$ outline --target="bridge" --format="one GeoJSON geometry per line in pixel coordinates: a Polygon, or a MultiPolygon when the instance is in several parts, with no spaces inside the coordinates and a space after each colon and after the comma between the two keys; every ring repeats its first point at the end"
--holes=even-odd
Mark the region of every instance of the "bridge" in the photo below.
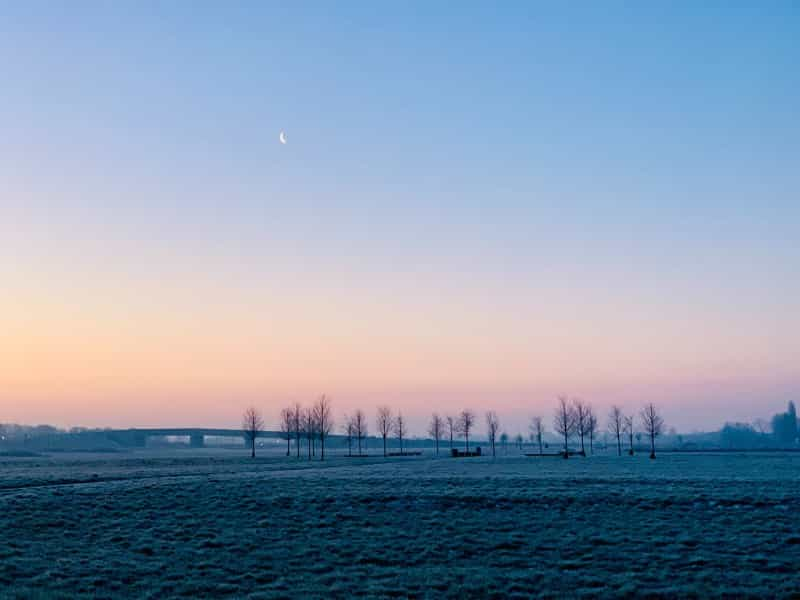
{"type": "MultiPolygon", "coordinates": [[[[206,428],[179,428],[140,428],[112,430],[105,430],[106,438],[124,447],[146,447],[148,437],[180,436],[189,438],[191,447],[203,447],[205,443],[205,437],[221,437],[242,438],[246,437],[242,430],[232,429],[206,428]]],[[[257,437],[275,439],[283,438],[284,434],[280,432],[263,430],[258,432],[257,437]]]]}

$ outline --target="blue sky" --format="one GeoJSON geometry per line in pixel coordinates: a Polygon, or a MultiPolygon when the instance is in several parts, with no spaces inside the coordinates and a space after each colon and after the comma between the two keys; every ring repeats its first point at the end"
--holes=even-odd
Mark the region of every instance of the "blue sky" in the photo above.
{"type": "MultiPolygon", "coordinates": [[[[800,391],[795,369],[800,325],[799,193],[800,8],[794,2],[502,3],[235,2],[0,3],[0,196],[0,232],[5,250],[0,273],[22,295],[47,300],[34,316],[29,305],[4,307],[8,323],[28,318],[62,323],[61,305],[125,304],[143,328],[169,332],[177,323],[150,298],[180,307],[204,296],[197,323],[218,323],[203,340],[212,348],[227,332],[233,345],[242,332],[225,317],[246,303],[258,326],[247,360],[271,356],[275,345],[295,347],[281,367],[294,375],[264,380],[245,370],[209,393],[206,420],[238,420],[219,397],[263,395],[277,410],[293,384],[305,394],[302,370],[313,329],[335,332],[321,355],[319,387],[329,385],[345,405],[384,395],[414,409],[435,396],[454,400],[468,389],[477,405],[491,404],[517,419],[524,397],[546,408],[554,390],[629,403],[656,387],[664,404],[703,400],[710,414],[671,419],[686,428],[696,421],[711,424],[722,405],[744,420],[779,408],[800,391]],[[375,379],[364,389],[357,374],[366,347],[397,343],[402,355],[375,360],[375,379]],[[280,315],[294,341],[270,335],[253,298],[280,315]],[[492,346],[509,360],[470,380],[492,346]],[[418,359],[428,352],[440,371],[419,370],[418,359]],[[325,352],[349,358],[335,368],[325,361],[325,352]],[[280,130],[288,134],[288,146],[276,142],[280,130]],[[525,366],[540,360],[546,373],[525,366]],[[452,349],[472,350],[455,360],[452,349]]],[[[30,349],[42,366],[40,379],[6,369],[5,384],[45,421],[58,387],[56,344],[43,332],[30,349]]],[[[136,395],[126,379],[146,368],[125,353],[108,368],[121,379],[101,392],[116,395],[121,416],[136,395]]],[[[169,381],[140,394],[155,403],[165,394],[191,393],[169,381]]],[[[59,406],[71,411],[89,374],[68,385],[59,406]]],[[[114,332],[123,316],[110,309],[95,334],[114,332]]],[[[120,345],[134,354],[139,342],[120,332],[120,345]]],[[[175,355],[192,351],[183,337],[175,355]]]]}

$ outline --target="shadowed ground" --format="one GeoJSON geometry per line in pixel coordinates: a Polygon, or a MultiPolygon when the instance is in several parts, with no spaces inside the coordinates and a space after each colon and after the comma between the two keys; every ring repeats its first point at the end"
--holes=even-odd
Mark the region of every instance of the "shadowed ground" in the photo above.
{"type": "Polygon", "coordinates": [[[603,457],[568,460],[513,457],[500,459],[334,459],[323,464],[269,457],[252,462],[230,452],[186,452],[164,455],[137,453],[99,458],[94,456],[1,460],[0,468],[0,597],[65,596],[127,597],[204,596],[303,597],[369,595],[384,597],[498,595],[503,597],[626,594],[787,596],[800,593],[800,455],[662,455],[659,459],[603,457]]]}

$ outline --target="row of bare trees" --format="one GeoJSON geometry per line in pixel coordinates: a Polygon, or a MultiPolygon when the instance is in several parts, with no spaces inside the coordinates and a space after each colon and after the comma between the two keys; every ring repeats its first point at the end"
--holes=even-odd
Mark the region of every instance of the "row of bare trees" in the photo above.
{"type": "Polygon", "coordinates": [[[580,450],[582,454],[586,455],[585,441],[588,436],[590,452],[593,452],[593,443],[598,427],[598,421],[591,405],[578,399],[569,400],[566,396],[559,396],[554,419],[554,428],[557,433],[564,438],[565,455],[568,454],[569,436],[576,434],[580,439],[580,450]]]}
{"type": "MultiPolygon", "coordinates": [[[[302,441],[306,440],[307,456],[310,461],[317,453],[317,445],[319,445],[320,460],[324,460],[326,440],[333,430],[334,424],[331,399],[323,393],[314,403],[311,407],[304,408],[299,402],[281,410],[280,429],[287,443],[286,452],[287,457],[291,454],[291,441],[295,439],[296,455],[300,458],[302,441]]],[[[258,410],[252,407],[246,410],[243,420],[243,431],[246,438],[251,447],[251,456],[255,457],[256,439],[263,429],[263,420],[258,410]]]]}
{"type": "MultiPolygon", "coordinates": [[[[580,443],[580,453],[586,455],[586,443],[588,439],[589,452],[593,453],[595,439],[599,432],[599,420],[591,405],[579,399],[569,399],[565,396],[559,396],[554,420],[554,430],[564,439],[564,456],[569,457],[569,443],[571,437],[578,436],[580,443]]],[[[449,447],[453,448],[455,435],[463,437],[465,441],[465,450],[469,453],[469,436],[474,426],[476,417],[470,410],[464,410],[458,417],[448,416],[443,418],[435,412],[432,416],[428,431],[434,442],[435,451],[438,456],[441,441],[445,435],[449,436],[449,447]]],[[[622,437],[627,435],[629,442],[629,454],[633,455],[634,421],[633,415],[625,415],[619,407],[613,406],[608,418],[608,429],[617,439],[618,454],[622,456],[622,437]]],[[[649,436],[651,444],[651,458],[655,458],[655,440],[663,431],[664,423],[654,404],[650,403],[641,410],[640,416],[644,432],[649,436]]],[[[486,426],[487,440],[491,448],[492,456],[496,456],[496,449],[498,438],[504,446],[508,439],[507,433],[500,433],[500,421],[495,411],[488,411],[486,415],[486,426]]],[[[532,418],[530,426],[530,440],[538,445],[539,453],[543,453],[545,429],[543,419],[538,416],[532,418]]],[[[523,441],[522,436],[518,434],[516,441],[521,450],[523,441]]]]}
{"type": "Polygon", "coordinates": [[[348,456],[352,456],[354,440],[357,445],[357,454],[361,456],[365,440],[368,434],[368,427],[366,417],[363,411],[359,409],[350,417],[345,416],[344,421],[344,429],[347,441],[348,449],[348,456]]]}
{"type": "MultiPolygon", "coordinates": [[[[474,428],[477,416],[470,409],[464,409],[459,415],[455,416],[448,415],[443,417],[436,413],[432,415],[428,430],[429,434],[434,441],[435,453],[439,454],[440,446],[443,439],[449,439],[449,449],[454,449],[454,441],[457,436],[463,437],[465,441],[465,450],[469,453],[469,437],[474,428]]],[[[495,424],[494,435],[496,437],[499,424],[496,413],[487,413],[487,421],[488,423],[489,414],[493,415],[495,424]]]]}
{"type": "Polygon", "coordinates": [[[388,453],[388,439],[393,433],[399,444],[400,453],[404,454],[403,443],[408,437],[407,421],[400,411],[395,416],[390,407],[384,405],[377,408],[376,425],[382,441],[383,451],[384,458],[388,453]]]}
{"type": "MultiPolygon", "coordinates": [[[[291,440],[295,440],[296,455],[300,457],[302,440],[306,441],[308,460],[317,455],[317,443],[320,449],[320,459],[324,460],[326,439],[333,430],[334,423],[330,398],[323,394],[310,408],[304,408],[298,403],[283,409],[281,413],[281,430],[287,442],[286,455],[291,455],[291,440]]],[[[585,456],[587,440],[590,454],[594,449],[594,442],[599,430],[599,421],[591,405],[579,399],[570,399],[566,396],[559,396],[553,422],[555,432],[563,439],[564,457],[569,457],[570,438],[577,436],[580,442],[580,453],[585,456]]],[[[449,440],[449,448],[453,450],[455,437],[464,438],[465,451],[469,453],[469,441],[476,422],[476,414],[466,409],[456,416],[433,414],[428,429],[438,456],[442,440],[449,440]]],[[[401,455],[404,441],[408,436],[406,420],[400,412],[395,415],[387,405],[377,408],[376,426],[383,443],[383,456],[388,455],[388,440],[393,434],[398,441],[401,455]]],[[[350,416],[345,416],[343,428],[348,448],[348,455],[352,455],[354,448],[361,457],[368,434],[368,425],[365,413],[359,409],[350,416]]],[[[607,429],[616,438],[618,454],[622,455],[623,438],[627,437],[629,445],[628,453],[633,455],[634,416],[625,414],[618,406],[613,406],[609,414],[607,429]]],[[[654,404],[650,403],[641,410],[640,417],[643,429],[651,441],[651,458],[655,458],[655,440],[663,431],[664,422],[654,404]]],[[[256,439],[265,424],[259,412],[253,407],[246,410],[243,419],[243,432],[251,450],[251,456],[255,456],[256,439]]],[[[485,414],[487,439],[494,457],[498,439],[504,447],[508,440],[507,434],[500,432],[500,420],[493,410],[485,414]]],[[[537,416],[530,421],[530,440],[539,446],[539,454],[543,453],[545,426],[541,417],[537,416]]],[[[519,434],[515,440],[521,449],[523,440],[519,434]]]]}
{"type": "MultiPolygon", "coordinates": [[[[585,455],[585,438],[589,437],[590,452],[592,452],[594,437],[598,431],[598,421],[590,404],[577,399],[570,400],[565,396],[559,396],[554,418],[554,430],[564,439],[564,458],[569,456],[569,439],[576,434],[580,439],[581,453],[585,455]]],[[[629,454],[633,455],[634,415],[625,415],[618,406],[613,406],[608,416],[608,430],[616,438],[618,455],[622,456],[622,438],[627,434],[629,441],[629,454]]],[[[654,404],[649,402],[639,413],[644,432],[650,437],[651,446],[650,458],[655,458],[655,439],[663,432],[664,422],[654,404]]],[[[542,421],[540,417],[535,417],[531,426],[532,434],[537,434],[541,454],[542,421]]]]}

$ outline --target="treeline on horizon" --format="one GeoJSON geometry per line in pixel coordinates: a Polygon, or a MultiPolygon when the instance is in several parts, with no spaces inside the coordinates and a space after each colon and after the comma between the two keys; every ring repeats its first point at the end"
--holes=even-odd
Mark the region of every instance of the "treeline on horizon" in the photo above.
{"type": "MultiPolygon", "coordinates": [[[[478,419],[472,411],[466,410],[457,415],[433,415],[424,439],[412,434],[401,411],[395,413],[387,406],[377,407],[375,419],[371,421],[363,410],[358,409],[343,417],[336,429],[330,397],[322,396],[308,409],[297,403],[281,410],[280,427],[291,453],[316,456],[328,436],[341,437],[350,455],[362,455],[369,437],[371,424],[375,426],[373,437],[381,441],[389,455],[389,442],[402,453],[411,442],[417,447],[421,439],[435,446],[447,445],[449,450],[463,443],[466,451],[469,440],[474,437],[478,419]],[[318,430],[320,402],[324,398],[324,430],[321,440],[318,430]]],[[[486,412],[483,437],[480,441],[494,447],[516,446],[520,451],[526,446],[540,449],[547,448],[554,443],[560,445],[562,452],[565,445],[563,424],[567,423],[566,447],[579,447],[585,452],[587,442],[591,453],[601,426],[590,404],[573,399],[559,398],[551,432],[541,416],[533,416],[528,426],[528,437],[518,433],[513,437],[503,430],[495,411],[486,412]],[[566,404],[566,415],[562,410],[566,404]]],[[[786,411],[773,415],[771,420],[757,419],[752,423],[728,422],[718,431],[688,434],[668,433],[673,449],[688,450],[695,448],[750,449],[796,449],[800,428],[794,403],[789,401],[786,411]]],[[[609,436],[620,454],[623,445],[628,452],[634,446],[641,446],[647,429],[641,411],[637,419],[613,406],[602,429],[605,438],[609,436]]],[[[46,437],[104,432],[111,428],[72,427],[67,429],[46,425],[33,426],[0,422],[0,446],[17,446],[46,437]]],[[[256,419],[259,431],[266,427],[258,409],[253,408],[250,417],[256,419]]],[[[654,439],[663,434],[662,422],[654,439]]],[[[245,438],[252,442],[245,432],[248,428],[243,424],[242,430],[245,438]]],[[[604,438],[603,446],[610,443],[604,438]]]]}

